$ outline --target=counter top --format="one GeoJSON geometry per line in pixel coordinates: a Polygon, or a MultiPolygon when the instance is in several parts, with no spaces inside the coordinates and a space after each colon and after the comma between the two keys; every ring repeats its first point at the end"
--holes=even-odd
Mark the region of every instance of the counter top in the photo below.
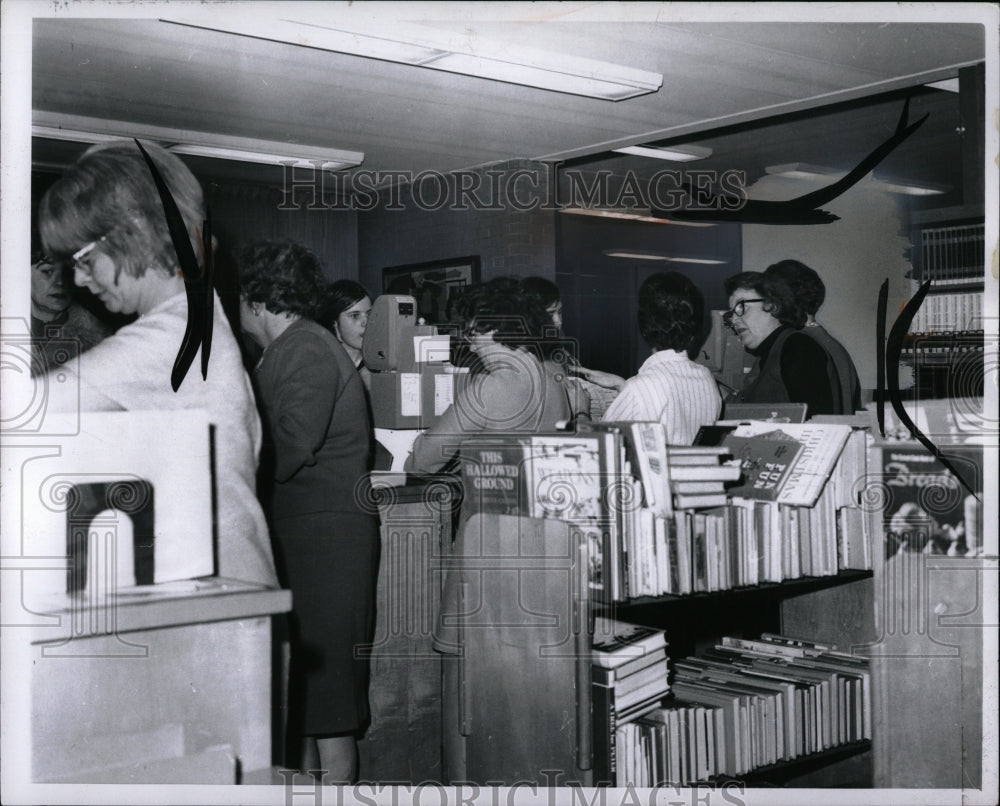
{"type": "Polygon", "coordinates": [[[39,622],[28,628],[30,643],[35,644],[182,625],[260,617],[290,611],[292,603],[291,591],[230,579],[208,577],[121,589],[99,598],[89,595],[60,595],[35,602],[32,609],[39,617],[39,622]]]}
{"type": "Polygon", "coordinates": [[[377,504],[384,506],[394,503],[413,503],[423,501],[437,505],[457,503],[462,498],[462,484],[460,476],[448,474],[420,474],[390,471],[373,471],[370,475],[374,499],[377,504]]]}

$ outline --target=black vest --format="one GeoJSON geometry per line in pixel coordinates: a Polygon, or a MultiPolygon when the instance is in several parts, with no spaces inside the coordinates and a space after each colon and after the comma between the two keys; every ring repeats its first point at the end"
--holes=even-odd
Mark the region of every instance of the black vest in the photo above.
{"type": "Polygon", "coordinates": [[[782,403],[791,402],[781,374],[781,358],[784,342],[797,331],[789,327],[783,327],[777,335],[762,359],[758,359],[753,368],[746,384],[738,395],[740,401],[750,403],[782,403]]]}

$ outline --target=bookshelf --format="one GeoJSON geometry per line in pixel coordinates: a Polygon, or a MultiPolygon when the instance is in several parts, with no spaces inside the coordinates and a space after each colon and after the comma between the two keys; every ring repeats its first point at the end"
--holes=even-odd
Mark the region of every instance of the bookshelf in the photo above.
{"type": "MultiPolygon", "coordinates": [[[[603,535],[601,572],[594,577],[591,531],[586,524],[558,519],[559,510],[531,514],[533,485],[527,481],[512,495],[488,499],[467,488],[465,520],[450,568],[458,606],[442,614],[456,625],[456,654],[444,664],[455,671],[443,694],[446,780],[510,785],[521,781],[546,786],[607,784],[609,764],[606,722],[594,700],[590,652],[594,617],[601,615],[665,631],[672,662],[696,654],[724,635],[751,638],[772,631],[851,647],[874,640],[873,575],[872,567],[826,571],[819,577],[796,572],[795,578],[674,595],[628,596],[625,588],[612,593],[611,575],[628,572],[620,567],[614,570],[609,551],[621,552],[629,537],[603,535]],[[487,511],[495,504],[503,511],[487,511]]],[[[740,779],[784,785],[806,777],[821,784],[871,786],[871,741],[853,740],[775,764],[761,765],[740,779]]],[[[495,439],[488,457],[479,445],[462,452],[478,464],[467,480],[486,478],[488,466],[518,466],[514,450],[498,458],[495,439]]],[[[631,465],[626,463],[617,475],[604,479],[618,500],[638,501],[631,465]]],[[[610,508],[610,520],[629,530],[635,522],[625,515],[628,504],[610,508]]],[[[555,477],[544,478],[550,502],[555,477]]],[[[578,475],[585,464],[576,456],[573,467],[578,475]]],[[[579,512],[587,509],[579,500],[573,502],[579,512]]],[[[825,539],[838,540],[832,528],[825,539]]]]}
{"type": "Polygon", "coordinates": [[[913,367],[914,385],[910,395],[917,399],[957,397],[981,397],[983,393],[981,368],[984,356],[984,328],[983,321],[985,254],[985,223],[982,205],[925,211],[916,214],[911,239],[912,280],[918,285],[930,280],[930,289],[912,323],[901,358],[913,367]]]}

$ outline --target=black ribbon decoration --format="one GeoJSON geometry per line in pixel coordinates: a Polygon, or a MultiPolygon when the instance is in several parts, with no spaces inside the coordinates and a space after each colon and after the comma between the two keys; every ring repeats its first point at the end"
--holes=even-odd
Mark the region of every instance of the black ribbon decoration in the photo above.
{"type": "Polygon", "coordinates": [[[929,113],[907,126],[910,99],[907,97],[894,134],[870,153],[845,176],[827,186],[795,198],[783,201],[747,200],[736,208],[731,201],[721,209],[705,210],[653,210],[652,215],[663,218],[671,218],[681,221],[711,221],[785,225],[824,224],[838,220],[839,216],[819,208],[841,195],[874,169],[882,160],[920,127],[929,118],[929,113]]]}
{"type": "MultiPolygon", "coordinates": [[[[908,301],[900,315],[894,323],[885,346],[885,362],[888,366],[888,388],[889,400],[896,415],[914,438],[919,442],[948,470],[952,473],[976,500],[980,500],[975,491],[936,445],[916,425],[905,410],[900,393],[898,371],[905,338],[915,315],[932,285],[928,279],[920,287],[915,295],[908,301]]],[[[879,388],[879,425],[884,437],[884,394],[882,390],[883,376],[878,377],[879,388]]],[[[880,319],[884,324],[886,301],[880,292],[880,319]]]]}
{"type": "Polygon", "coordinates": [[[886,324],[889,281],[887,277],[880,288],[878,300],[876,331],[876,343],[878,347],[876,353],[877,366],[876,407],[877,420],[880,437],[885,438],[885,389],[886,367],[886,324]]]}
{"type": "Polygon", "coordinates": [[[187,303],[187,319],[185,332],[171,372],[171,385],[174,392],[179,389],[200,347],[201,350],[201,368],[203,380],[207,375],[214,321],[213,256],[210,219],[206,210],[206,219],[203,223],[201,264],[194,252],[184,220],[167,186],[155,164],[137,138],[136,143],[148,166],[162,203],[168,228],[185,284],[187,303]]]}

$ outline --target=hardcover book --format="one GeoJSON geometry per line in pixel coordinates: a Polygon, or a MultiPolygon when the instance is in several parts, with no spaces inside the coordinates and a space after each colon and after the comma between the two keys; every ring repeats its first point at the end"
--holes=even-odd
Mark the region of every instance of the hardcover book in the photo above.
{"type": "Polygon", "coordinates": [[[725,443],[739,460],[743,478],[741,485],[730,488],[729,495],[768,501],[775,501],[790,477],[797,458],[802,452],[802,444],[778,429],[753,436],[728,435],[725,439],[725,443]]]}

